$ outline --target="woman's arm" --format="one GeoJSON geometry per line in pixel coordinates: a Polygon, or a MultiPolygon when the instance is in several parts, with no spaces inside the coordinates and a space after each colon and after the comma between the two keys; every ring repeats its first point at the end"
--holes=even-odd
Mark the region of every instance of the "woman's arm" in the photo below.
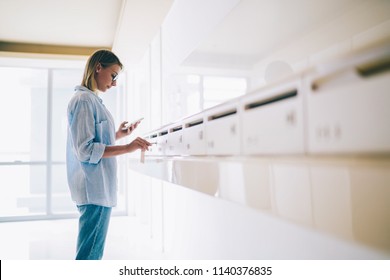
{"type": "Polygon", "coordinates": [[[106,146],[103,154],[103,158],[106,158],[120,155],[133,152],[139,149],[143,151],[148,150],[148,147],[151,146],[151,143],[139,137],[130,143],[125,145],[106,146]]]}

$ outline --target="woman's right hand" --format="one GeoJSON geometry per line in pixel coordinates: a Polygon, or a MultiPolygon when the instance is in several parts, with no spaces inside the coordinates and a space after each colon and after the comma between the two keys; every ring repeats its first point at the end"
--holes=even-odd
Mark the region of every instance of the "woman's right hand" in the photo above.
{"type": "Polygon", "coordinates": [[[133,152],[139,149],[143,151],[148,150],[148,147],[152,145],[152,144],[147,141],[146,140],[139,137],[137,137],[137,138],[128,144],[127,145],[129,154],[131,152],[133,152]]]}

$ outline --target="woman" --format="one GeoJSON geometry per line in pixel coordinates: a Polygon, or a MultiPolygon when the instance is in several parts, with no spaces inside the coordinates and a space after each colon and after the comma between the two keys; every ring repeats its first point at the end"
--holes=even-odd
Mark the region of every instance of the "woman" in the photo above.
{"type": "Polygon", "coordinates": [[[146,151],[151,144],[142,138],[138,138],[126,145],[115,145],[115,141],[130,134],[137,127],[138,123],[132,125],[127,129],[125,129],[127,122],[122,122],[118,130],[115,129],[113,117],[104,105],[98,94],[107,90],[116,85],[116,81],[123,65],[115,54],[107,50],[98,50],[88,59],[84,73],[81,86],[77,86],[75,94],[70,101],[68,107],[67,170],[68,182],[72,198],[75,202],[80,212],[76,259],[102,259],[106,236],[112,208],[117,204],[117,167],[115,157],[138,150],[146,151]]]}

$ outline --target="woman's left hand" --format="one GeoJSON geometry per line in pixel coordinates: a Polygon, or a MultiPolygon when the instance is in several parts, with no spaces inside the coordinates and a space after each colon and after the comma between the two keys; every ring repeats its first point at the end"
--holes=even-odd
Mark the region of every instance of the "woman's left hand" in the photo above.
{"type": "Polygon", "coordinates": [[[125,121],[121,123],[117,132],[116,133],[116,139],[119,139],[126,136],[130,135],[137,127],[140,122],[137,122],[127,127],[128,122],[126,121],[125,121]]]}

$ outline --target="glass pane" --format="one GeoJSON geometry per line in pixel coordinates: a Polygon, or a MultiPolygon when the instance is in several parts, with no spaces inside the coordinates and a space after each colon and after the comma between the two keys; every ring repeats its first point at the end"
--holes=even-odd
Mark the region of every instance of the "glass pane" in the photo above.
{"type": "Polygon", "coordinates": [[[2,187],[0,190],[0,217],[5,216],[20,216],[40,214],[45,214],[46,210],[46,195],[45,191],[46,187],[46,165],[16,165],[10,166],[2,165],[0,168],[0,183],[2,187]]]}
{"type": "Polygon", "coordinates": [[[67,126],[67,106],[70,99],[73,95],[75,86],[80,84],[82,78],[83,72],[81,69],[62,69],[60,70],[53,70],[53,95],[52,102],[53,106],[52,111],[52,160],[55,161],[65,162],[66,150],[67,126]]]}
{"type": "Polygon", "coordinates": [[[46,159],[47,103],[47,70],[4,67],[0,67],[0,83],[2,86],[2,100],[0,103],[0,126],[4,136],[0,138],[0,161],[4,162],[25,161],[42,161],[46,159]]]}
{"type": "Polygon", "coordinates": [[[206,76],[203,81],[204,81],[203,88],[204,86],[204,99],[207,103],[208,100],[218,102],[220,103],[239,96],[245,94],[246,90],[246,78],[222,77],[214,77],[206,76]]]}
{"type": "Polygon", "coordinates": [[[198,91],[189,91],[187,95],[187,115],[195,114],[196,113],[200,111],[201,111],[200,104],[200,92],[198,91]]]}
{"type": "Polygon", "coordinates": [[[71,199],[69,190],[67,182],[66,168],[66,164],[57,164],[52,166],[52,178],[51,182],[52,188],[52,210],[54,214],[63,213],[71,213],[76,212],[76,206],[71,199]]]}
{"type": "Polygon", "coordinates": [[[193,74],[176,74],[172,75],[164,86],[163,108],[164,116],[164,123],[172,122],[180,118],[197,113],[202,109],[201,98],[201,76],[193,74]]]}

